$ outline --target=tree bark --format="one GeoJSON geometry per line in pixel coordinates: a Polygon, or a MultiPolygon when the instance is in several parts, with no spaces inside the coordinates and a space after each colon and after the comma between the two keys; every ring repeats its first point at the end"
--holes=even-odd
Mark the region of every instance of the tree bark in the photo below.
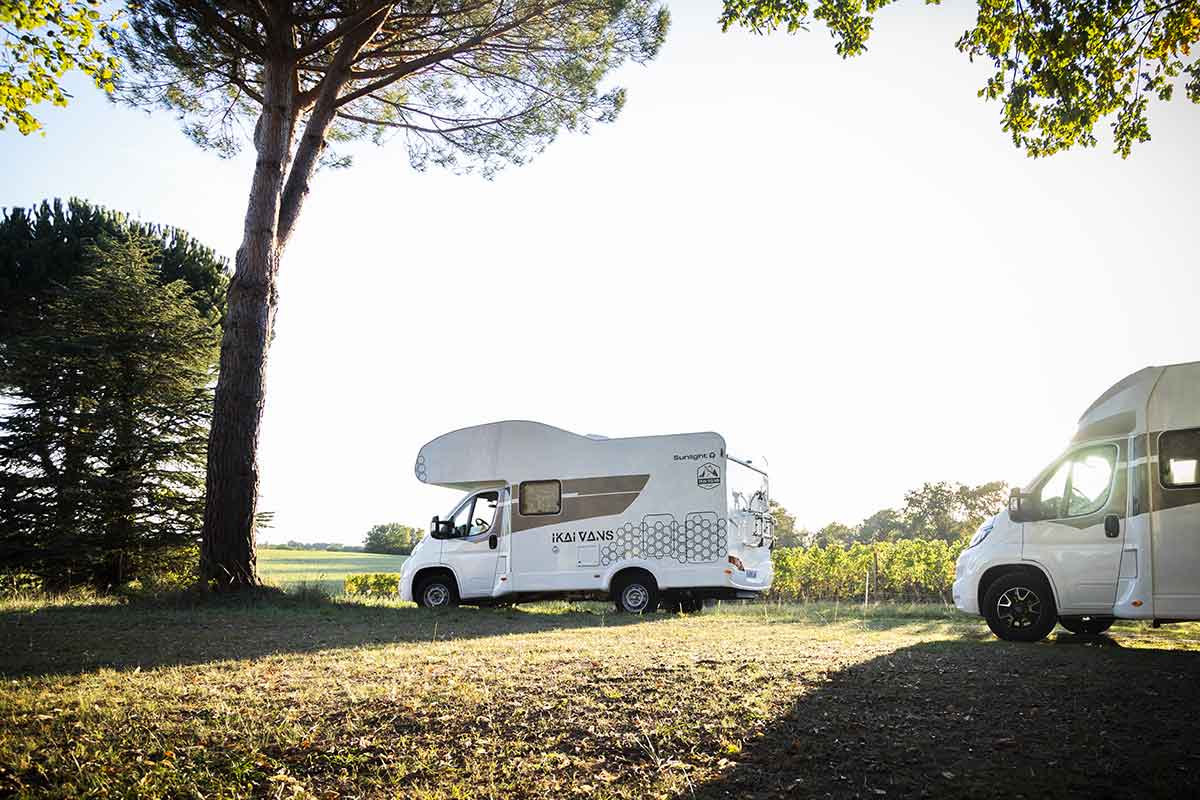
{"type": "Polygon", "coordinates": [[[204,528],[201,552],[201,577],[223,589],[257,585],[254,521],[259,481],[257,450],[265,396],[266,361],[276,312],[276,281],[280,259],[308,192],[309,184],[325,145],[325,136],[336,113],[338,94],[349,75],[352,60],[386,20],[389,12],[381,8],[345,37],[318,92],[302,136],[293,155],[293,143],[300,111],[293,59],[297,56],[289,34],[276,44],[283,55],[268,60],[264,76],[263,111],[256,126],[255,143],[258,156],[245,222],[244,238],[235,260],[235,274],[230,284],[208,451],[204,528]]]}
{"type": "Polygon", "coordinates": [[[204,525],[201,550],[201,577],[222,589],[257,585],[254,521],[259,483],[257,452],[263,408],[268,346],[272,336],[277,300],[276,284],[281,248],[277,237],[280,199],[290,152],[295,121],[292,67],[284,55],[275,55],[265,66],[262,111],[255,130],[256,163],[245,220],[243,241],[235,260],[235,272],[228,289],[225,325],[221,346],[220,367],[208,444],[204,525]]]}

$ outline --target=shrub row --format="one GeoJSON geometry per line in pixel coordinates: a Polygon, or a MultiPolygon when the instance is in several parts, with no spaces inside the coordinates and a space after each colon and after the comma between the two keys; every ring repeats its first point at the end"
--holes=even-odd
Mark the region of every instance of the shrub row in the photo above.
{"type": "Polygon", "coordinates": [[[345,594],[350,595],[357,595],[375,597],[390,597],[399,593],[400,575],[395,573],[375,573],[373,574],[360,574],[347,576],[344,580],[345,594]]]}
{"type": "Polygon", "coordinates": [[[804,548],[778,548],[773,553],[775,576],[771,592],[771,598],[785,600],[861,600],[868,585],[871,600],[920,601],[950,601],[956,560],[965,545],[965,540],[954,541],[907,539],[844,547],[836,545],[804,548]]]}

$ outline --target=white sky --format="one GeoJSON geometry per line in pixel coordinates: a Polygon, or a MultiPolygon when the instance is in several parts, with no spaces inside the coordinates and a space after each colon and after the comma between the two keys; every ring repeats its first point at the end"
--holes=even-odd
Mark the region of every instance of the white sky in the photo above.
{"type": "MultiPolygon", "coordinates": [[[[1112,382],[1145,365],[1200,359],[1200,289],[1196,251],[1200,108],[1182,101],[1151,107],[1153,140],[1123,162],[1105,146],[1033,162],[1014,149],[998,125],[999,107],[975,98],[988,70],[957,53],[952,44],[971,21],[972,9],[912,5],[884,10],[867,56],[843,63],[823,30],[764,38],[718,31],[719,2],[673,3],[674,26],[659,60],[618,74],[630,101],[617,123],[558,141],[531,165],[485,180],[409,169],[402,143],[358,149],[354,168],[320,175],[285,259],[262,445],[263,509],[276,511],[276,526],[264,538],[357,543],[376,521],[418,524],[448,510],[454,493],[418,484],[410,467],[421,444],[448,429],[507,418],[535,419],[575,431],[618,436],[716,429],[736,454],[769,460],[774,495],[810,527],[859,520],[927,480],[1025,482],[1063,447],[1085,407],[1112,382]],[[532,360],[520,365],[512,352],[528,344],[532,360]]],[[[43,110],[46,137],[0,132],[0,206],[70,195],[185,229],[232,259],[239,242],[252,160],[222,161],[190,144],[169,114],[116,108],[82,87],[68,110],[43,110]]]]}

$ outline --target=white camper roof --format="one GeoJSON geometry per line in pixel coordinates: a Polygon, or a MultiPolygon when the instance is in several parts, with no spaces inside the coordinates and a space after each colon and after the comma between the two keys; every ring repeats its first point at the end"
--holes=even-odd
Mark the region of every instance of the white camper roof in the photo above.
{"type": "Polygon", "coordinates": [[[1074,442],[1175,428],[1200,426],[1200,361],[1179,364],[1146,367],[1122,379],[1107,390],[1081,416],[1074,442]]]}
{"type": "Polygon", "coordinates": [[[435,438],[420,449],[414,469],[417,478],[425,483],[469,491],[488,486],[500,486],[529,479],[635,473],[643,470],[648,456],[672,449],[679,454],[704,453],[714,459],[725,458],[725,441],[719,434],[708,432],[659,436],[616,438],[584,436],[541,423],[529,421],[502,421],[455,430],[435,438]]]}

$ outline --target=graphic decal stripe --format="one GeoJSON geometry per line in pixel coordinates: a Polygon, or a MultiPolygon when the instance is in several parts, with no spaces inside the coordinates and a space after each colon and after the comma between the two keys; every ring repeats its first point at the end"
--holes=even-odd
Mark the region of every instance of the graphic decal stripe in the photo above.
{"type": "Polygon", "coordinates": [[[514,504],[511,519],[511,529],[514,533],[526,530],[595,518],[622,514],[632,505],[648,482],[650,475],[627,475],[568,480],[562,481],[561,513],[554,515],[521,516],[518,504],[514,504]]]}

